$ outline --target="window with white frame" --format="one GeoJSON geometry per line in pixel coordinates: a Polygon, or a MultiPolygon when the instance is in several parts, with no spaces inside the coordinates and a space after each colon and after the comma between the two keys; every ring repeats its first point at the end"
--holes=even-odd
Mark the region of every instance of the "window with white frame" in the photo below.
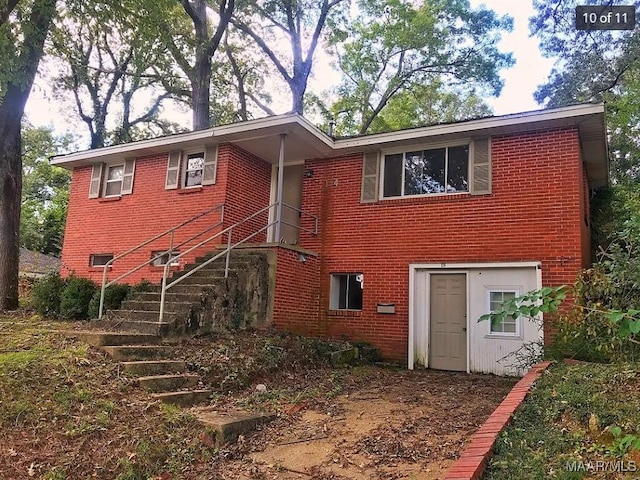
{"type": "Polygon", "coordinates": [[[209,147],[187,151],[173,151],[168,154],[167,172],[165,184],[165,189],[193,188],[215,184],[216,178],[217,156],[217,146],[214,145],[209,147]]]}
{"type": "Polygon", "coordinates": [[[362,310],[363,306],[363,287],[364,279],[362,273],[347,273],[343,274],[332,274],[330,289],[331,293],[330,302],[330,310],[362,310]]]}
{"type": "MultiPolygon", "coordinates": [[[[520,334],[520,319],[507,315],[499,322],[490,321],[490,334],[501,335],[516,336],[520,334]]],[[[497,312],[501,310],[502,303],[509,300],[512,300],[518,296],[518,292],[514,290],[489,290],[489,310],[492,312],[497,312]]]]}
{"type": "Polygon", "coordinates": [[[99,254],[91,254],[89,261],[91,267],[101,267],[105,265],[113,259],[114,255],[111,253],[101,253],[99,254]]]}
{"type": "Polygon", "coordinates": [[[124,174],[124,164],[119,165],[111,165],[106,167],[106,171],[107,171],[105,180],[104,197],[117,196],[121,195],[122,190],[122,186],[124,174]]]}
{"type": "Polygon", "coordinates": [[[187,154],[185,159],[184,186],[186,188],[198,186],[202,186],[202,182],[205,156],[203,151],[196,153],[191,153],[187,154]]]}
{"type": "Polygon", "coordinates": [[[124,163],[112,163],[114,164],[99,163],[93,164],[90,181],[89,194],[89,198],[108,197],[118,197],[124,195],[131,194],[133,190],[133,186],[135,169],[135,158],[124,159],[124,163]]]}
{"type": "Polygon", "coordinates": [[[390,154],[384,155],[383,178],[383,197],[392,197],[437,194],[469,193],[469,144],[430,149],[409,151],[401,153],[390,154]]]}

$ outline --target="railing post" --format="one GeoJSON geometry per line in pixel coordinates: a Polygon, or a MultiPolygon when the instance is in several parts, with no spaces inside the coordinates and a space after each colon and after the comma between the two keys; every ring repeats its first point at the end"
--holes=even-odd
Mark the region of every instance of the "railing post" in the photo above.
{"type": "Polygon", "coordinates": [[[228,274],[230,258],[231,244],[232,233],[232,229],[230,229],[228,233],[227,248],[226,252],[225,273],[225,278],[228,278],[228,274]]]}
{"type": "Polygon", "coordinates": [[[98,319],[100,320],[102,318],[103,314],[105,294],[106,289],[107,271],[108,270],[109,262],[106,262],[108,263],[104,265],[103,270],[103,274],[100,299],[98,319]]]}
{"type": "Polygon", "coordinates": [[[166,292],[166,286],[168,267],[170,266],[170,262],[167,262],[164,267],[163,272],[163,276],[161,286],[160,311],[159,309],[159,324],[163,321],[164,312],[164,308],[166,292]]]}
{"type": "Polygon", "coordinates": [[[174,239],[175,230],[172,230],[170,236],[170,242],[168,258],[168,264],[170,261],[171,255],[173,251],[174,239]]]}

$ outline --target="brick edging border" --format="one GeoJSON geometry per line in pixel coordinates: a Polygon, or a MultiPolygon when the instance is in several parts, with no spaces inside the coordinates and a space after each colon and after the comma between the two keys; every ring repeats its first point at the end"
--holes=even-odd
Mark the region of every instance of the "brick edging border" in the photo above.
{"type": "Polygon", "coordinates": [[[480,428],[473,436],[470,444],[466,447],[461,456],[453,465],[446,475],[445,480],[478,480],[481,476],[488,461],[492,454],[498,436],[511,420],[512,415],[526,397],[535,382],[551,363],[547,361],[534,365],[514,387],[480,428]]]}

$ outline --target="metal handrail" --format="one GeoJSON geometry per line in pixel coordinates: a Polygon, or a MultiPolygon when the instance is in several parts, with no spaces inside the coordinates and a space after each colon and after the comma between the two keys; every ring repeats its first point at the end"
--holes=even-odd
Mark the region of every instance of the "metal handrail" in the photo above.
{"type": "Polygon", "coordinates": [[[297,211],[302,218],[302,215],[306,215],[314,219],[314,230],[308,229],[303,227],[299,225],[291,224],[287,222],[281,222],[290,226],[295,227],[302,231],[313,234],[313,235],[317,235],[318,227],[318,217],[302,210],[296,207],[290,205],[283,202],[281,206],[297,211]]]}
{"type": "MultiPolygon", "coordinates": [[[[174,249],[182,246],[209,231],[221,225],[224,221],[224,204],[219,204],[206,211],[202,212],[183,222],[145,241],[114,257],[103,266],[103,272],[98,319],[103,317],[105,292],[107,287],[132,274],[166,254],[170,257],[174,249]],[[169,249],[160,253],[116,278],[107,283],[107,277],[108,271],[115,261],[124,257],[157,240],[170,234],[170,242],[169,249]],[[213,225],[184,241],[177,246],[173,245],[175,232],[179,229],[217,210],[221,210],[219,222],[213,225]]],[[[176,256],[168,259],[167,265],[170,265],[172,260],[175,260],[176,256]]]]}
{"type": "MultiPolygon", "coordinates": [[[[228,275],[231,250],[248,241],[260,233],[268,229],[278,223],[277,219],[269,223],[232,245],[232,234],[234,229],[261,214],[268,211],[272,208],[277,207],[279,203],[276,202],[263,208],[210,237],[173,258],[174,261],[179,259],[215,239],[227,234],[227,247],[221,252],[208,259],[174,280],[167,285],[167,279],[169,268],[169,263],[165,264],[162,280],[160,306],[159,322],[162,322],[164,315],[164,307],[167,290],[224,255],[226,255],[225,264],[225,279],[228,275]]],[[[308,231],[315,235],[317,234],[318,220],[315,216],[283,203],[282,205],[294,209],[315,219],[315,230],[303,229],[301,226],[291,225],[302,230],[308,231]]]]}

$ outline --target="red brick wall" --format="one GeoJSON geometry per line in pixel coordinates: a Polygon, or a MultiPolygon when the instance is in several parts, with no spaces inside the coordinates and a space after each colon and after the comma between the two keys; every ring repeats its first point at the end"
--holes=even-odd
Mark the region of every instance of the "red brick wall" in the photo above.
{"type": "Polygon", "coordinates": [[[273,319],[274,326],[279,329],[315,336],[321,336],[322,332],[318,322],[318,298],[319,264],[317,257],[308,255],[305,262],[301,262],[298,252],[284,248],[277,248],[277,264],[275,283],[275,295],[273,319]]]}
{"type": "Polygon", "coordinates": [[[493,194],[484,196],[458,195],[387,200],[372,204],[360,204],[362,155],[353,155],[337,159],[307,161],[305,167],[314,171],[314,176],[304,179],[302,209],[320,217],[320,233],[318,237],[302,236],[301,245],[320,253],[320,329],[323,334],[368,341],[378,346],[386,357],[402,361],[406,360],[408,331],[408,271],[410,263],[542,261],[544,285],[570,284],[583,263],[582,169],[577,129],[565,129],[492,138],[493,194]],[[362,272],[364,276],[364,310],[346,315],[329,311],[329,282],[331,272],[362,272]],[[396,303],[396,315],[376,314],[377,302],[396,303]]]}
{"type": "MultiPolygon", "coordinates": [[[[216,184],[195,189],[165,190],[167,155],[163,154],[137,158],[136,164],[133,193],[122,197],[89,199],[88,195],[91,166],[76,168],[73,172],[67,221],[62,256],[62,274],[74,273],[99,281],[102,277],[102,268],[89,268],[89,256],[93,253],[109,253],[118,254],[216,205],[234,202],[225,209],[225,226],[256,210],[256,206],[262,204],[267,205],[269,199],[270,165],[231,145],[223,145],[219,149],[216,184]],[[247,180],[247,172],[251,172],[251,180],[247,180]]],[[[110,280],[150,258],[151,251],[166,249],[169,245],[169,237],[164,237],[115,263],[109,274],[110,280]]],[[[219,221],[221,216],[217,211],[177,230],[174,245],[179,243],[219,221]]],[[[134,284],[142,279],[159,281],[162,271],[161,267],[146,266],[121,281],[134,284]]],[[[195,254],[183,259],[189,263],[195,258],[195,254]]],[[[180,249],[185,251],[193,242],[180,249]]],[[[203,251],[212,249],[206,246],[203,251]]]]}
{"type": "MultiPolygon", "coordinates": [[[[230,159],[225,199],[225,226],[229,226],[246,218],[269,205],[271,182],[271,164],[234,146],[230,146],[230,159]]],[[[237,242],[267,225],[268,221],[268,211],[265,212],[242,224],[232,234],[232,241],[237,242]]],[[[266,242],[266,230],[251,239],[252,243],[266,242]]]]}
{"type": "Polygon", "coordinates": [[[581,188],[582,186],[581,207],[582,218],[581,227],[581,233],[583,241],[582,246],[582,267],[587,269],[590,265],[592,260],[591,257],[591,223],[590,200],[590,192],[586,170],[583,164],[582,169],[582,181],[581,188]]]}

